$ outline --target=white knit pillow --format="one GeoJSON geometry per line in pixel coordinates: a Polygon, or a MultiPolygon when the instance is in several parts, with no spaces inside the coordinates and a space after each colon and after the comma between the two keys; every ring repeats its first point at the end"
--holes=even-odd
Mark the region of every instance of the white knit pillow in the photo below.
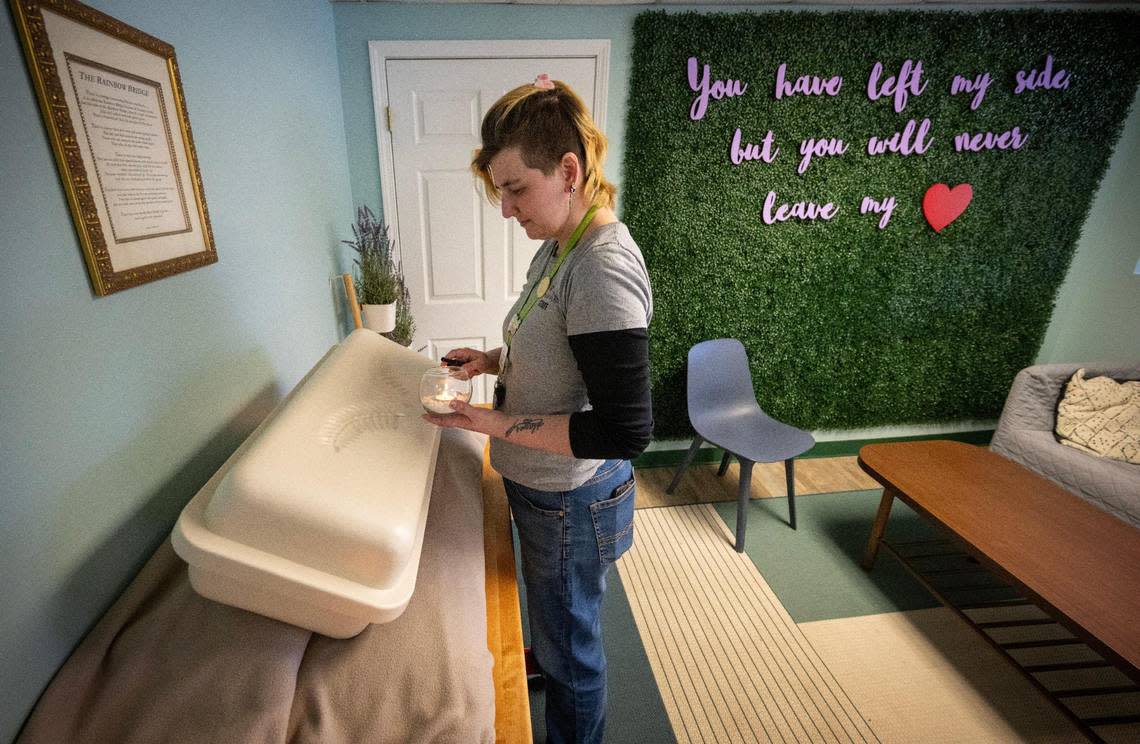
{"type": "Polygon", "coordinates": [[[1128,381],[1121,383],[1105,376],[1084,380],[1085,369],[1079,369],[1066,385],[1065,395],[1058,406],[1056,430],[1063,444],[1094,454],[1133,463],[1140,464],[1140,381],[1128,381]]]}

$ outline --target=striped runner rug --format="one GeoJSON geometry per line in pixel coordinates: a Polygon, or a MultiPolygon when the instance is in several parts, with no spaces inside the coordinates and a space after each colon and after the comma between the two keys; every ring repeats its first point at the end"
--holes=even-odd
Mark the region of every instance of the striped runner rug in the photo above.
{"type": "Polygon", "coordinates": [[[733,550],[733,536],[710,504],[637,510],[635,514],[635,545],[616,564],[678,743],[695,742],[876,742],[880,741],[836,681],[748,557],[733,550]]]}

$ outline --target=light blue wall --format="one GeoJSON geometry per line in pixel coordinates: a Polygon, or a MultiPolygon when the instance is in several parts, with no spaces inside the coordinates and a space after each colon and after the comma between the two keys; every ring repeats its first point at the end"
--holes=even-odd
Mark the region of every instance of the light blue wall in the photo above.
{"type": "Polygon", "coordinates": [[[1140,207],[1140,117],[1140,101],[1135,99],[1112,160],[1093,201],[1066,279],[1057,295],[1052,322],[1043,341],[1038,362],[1082,362],[1098,360],[1140,361],[1140,207]]]}
{"type": "Polygon", "coordinates": [[[236,446],[341,334],[330,279],[340,269],[337,241],[353,219],[331,6],[321,0],[205,0],[201,2],[87,0],[91,5],[176,47],[219,258],[218,264],[100,298],[94,297],[11,16],[0,10],[0,256],[0,536],[0,742],[9,742],[58,665],[170,529],[181,508],[236,446]]]}
{"type": "MultiPolygon", "coordinates": [[[[583,38],[611,39],[611,49],[607,130],[611,146],[607,174],[619,187],[619,208],[633,19],[647,8],[636,6],[583,7],[579,6],[493,5],[337,4],[335,8],[338,47],[354,200],[358,203],[380,204],[380,181],[367,48],[368,40],[583,38]]],[[[1055,313],[1040,350],[1039,361],[1140,358],[1140,276],[1133,273],[1140,254],[1140,212],[1135,206],[1140,200],[1140,112],[1136,103],[1084,229],[1066,282],[1058,294],[1055,313]]],[[[734,12],[796,9],[794,5],[773,7],[704,7],[701,12],[734,12]]],[[[909,430],[892,428],[881,435],[906,434],[909,430]]],[[[670,7],[671,13],[695,8],[670,7]]],[[[908,6],[888,6],[882,11],[908,6]]]]}

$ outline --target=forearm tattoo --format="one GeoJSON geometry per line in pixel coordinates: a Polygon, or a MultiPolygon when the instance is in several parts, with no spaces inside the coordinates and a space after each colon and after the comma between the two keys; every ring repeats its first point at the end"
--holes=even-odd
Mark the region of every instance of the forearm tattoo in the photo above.
{"type": "Polygon", "coordinates": [[[508,428],[503,438],[509,438],[513,433],[526,431],[535,432],[545,424],[544,420],[540,418],[525,418],[518,421],[508,428]]]}

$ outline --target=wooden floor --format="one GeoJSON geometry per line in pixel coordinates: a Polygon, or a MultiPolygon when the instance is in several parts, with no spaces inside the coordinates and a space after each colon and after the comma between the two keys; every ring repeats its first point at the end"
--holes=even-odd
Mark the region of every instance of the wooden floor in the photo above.
{"type": "Polygon", "coordinates": [[[484,448],[482,478],[486,609],[489,647],[494,659],[492,671],[495,690],[495,722],[496,740],[516,744],[531,744],[533,737],[523,647],[520,601],[510,514],[502,479],[490,466],[489,446],[484,448]]]}
{"type": "MultiPolygon", "coordinates": [[[[635,474],[637,482],[637,508],[646,508],[736,500],[739,480],[739,465],[733,461],[724,477],[716,477],[719,463],[693,465],[686,472],[674,493],[670,495],[664,493],[679,466],[636,469],[635,474]]],[[[861,470],[854,456],[798,459],[795,464],[795,493],[799,495],[873,489],[882,487],[861,470]]],[[[752,469],[751,498],[786,497],[784,463],[759,463],[752,469]]]]}

